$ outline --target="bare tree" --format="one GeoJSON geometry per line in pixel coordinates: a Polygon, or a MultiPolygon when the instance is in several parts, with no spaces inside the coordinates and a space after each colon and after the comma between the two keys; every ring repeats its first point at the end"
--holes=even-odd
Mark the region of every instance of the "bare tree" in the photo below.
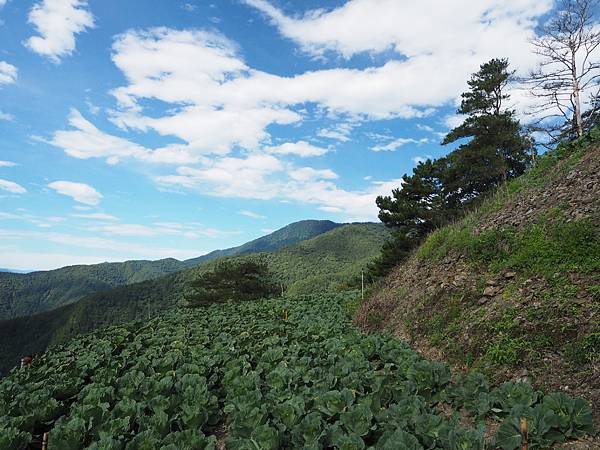
{"type": "Polygon", "coordinates": [[[598,4],[598,0],[563,0],[555,17],[548,22],[543,28],[541,36],[533,41],[534,53],[541,57],[539,67],[531,73],[528,81],[532,94],[541,100],[540,105],[532,112],[541,118],[531,127],[535,130],[547,132],[553,143],[566,137],[581,137],[586,129],[583,109],[587,106],[595,111],[586,111],[586,117],[596,117],[600,103],[596,100],[600,77],[600,65],[597,50],[600,45],[600,33],[593,20],[594,10],[598,4]]]}

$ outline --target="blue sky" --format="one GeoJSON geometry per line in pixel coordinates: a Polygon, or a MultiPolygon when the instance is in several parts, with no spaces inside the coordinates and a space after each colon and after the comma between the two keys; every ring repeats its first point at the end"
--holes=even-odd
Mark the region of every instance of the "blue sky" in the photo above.
{"type": "Polygon", "coordinates": [[[440,139],[457,120],[454,112],[469,75],[491,57],[509,57],[516,71],[526,73],[534,63],[528,43],[541,19],[553,8],[551,0],[428,0],[416,2],[393,0],[301,1],[217,0],[0,0],[0,266],[18,269],[49,269],[71,264],[170,257],[183,259],[248,241],[294,221],[311,218],[344,221],[376,220],[375,196],[390,192],[421,158],[442,156],[453,148],[439,146],[440,139]]]}

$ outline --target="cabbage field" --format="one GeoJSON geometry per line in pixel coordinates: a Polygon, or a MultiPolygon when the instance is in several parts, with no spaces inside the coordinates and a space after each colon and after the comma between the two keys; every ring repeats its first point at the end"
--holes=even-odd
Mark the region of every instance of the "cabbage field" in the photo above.
{"type": "Polygon", "coordinates": [[[591,408],[583,401],[558,393],[544,395],[526,384],[506,384],[491,390],[483,376],[475,374],[454,379],[446,365],[424,360],[402,342],[380,334],[364,334],[351,324],[346,304],[354,298],[354,293],[275,299],[179,311],[146,322],[140,321],[86,335],[35,359],[31,366],[14,371],[0,382],[0,450],[39,448],[43,433],[49,432],[49,450],[93,449],[97,450],[274,449],[389,449],[400,450],[447,449],[520,448],[519,418],[528,417],[530,449],[540,448],[592,432],[591,408]],[[486,432],[486,425],[494,425],[494,433],[486,432]]]}

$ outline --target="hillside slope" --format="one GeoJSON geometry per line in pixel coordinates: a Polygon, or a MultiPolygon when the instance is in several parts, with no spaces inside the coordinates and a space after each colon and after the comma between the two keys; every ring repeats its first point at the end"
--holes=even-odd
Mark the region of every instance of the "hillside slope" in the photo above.
{"type": "Polygon", "coordinates": [[[123,285],[139,282],[158,277],[162,275],[184,269],[186,267],[182,262],[175,259],[170,258],[156,261],[135,260],[118,263],[104,263],[92,265],[82,265],[70,266],[50,271],[42,271],[25,274],[9,273],[0,273],[0,318],[4,319],[33,314],[69,304],[91,293],[107,290],[123,285]]]}
{"type": "MultiPolygon", "coordinates": [[[[151,317],[174,308],[182,301],[188,282],[204,271],[209,270],[217,261],[213,261],[156,279],[90,295],[77,302],[54,310],[31,316],[0,321],[0,371],[4,372],[15,365],[22,355],[39,353],[50,345],[63,342],[76,335],[105,326],[151,317]]],[[[337,290],[341,286],[354,282],[360,274],[360,270],[379,254],[379,250],[389,234],[381,224],[351,224],[336,228],[307,241],[273,252],[243,255],[234,258],[259,258],[267,262],[271,270],[289,293],[305,293],[337,290]]]]}
{"type": "Polygon", "coordinates": [[[596,418],[600,418],[600,148],[596,137],[560,148],[541,157],[529,173],[503,187],[463,220],[434,232],[408,261],[396,268],[380,285],[374,294],[357,312],[355,322],[366,329],[383,329],[405,339],[429,357],[452,362],[456,368],[481,370],[495,381],[529,379],[538,387],[578,393],[594,404],[596,418]]]}
{"type": "Polygon", "coordinates": [[[90,294],[153,279],[197,265],[220,257],[275,250],[309,239],[336,228],[342,225],[326,220],[304,220],[287,225],[281,229],[237,247],[215,251],[197,258],[181,261],[171,258],[154,261],[136,260],[119,263],[106,263],[91,265],[79,265],[66,267],[50,271],[42,271],[24,274],[12,273],[0,273],[0,320],[39,313],[72,303],[90,294]]]}
{"type": "Polygon", "coordinates": [[[303,220],[288,225],[274,232],[244,244],[240,246],[222,250],[217,250],[196,258],[186,260],[185,264],[189,267],[212,260],[224,257],[253,253],[273,251],[307,240],[332,230],[343,225],[341,224],[326,220],[303,220]]]}

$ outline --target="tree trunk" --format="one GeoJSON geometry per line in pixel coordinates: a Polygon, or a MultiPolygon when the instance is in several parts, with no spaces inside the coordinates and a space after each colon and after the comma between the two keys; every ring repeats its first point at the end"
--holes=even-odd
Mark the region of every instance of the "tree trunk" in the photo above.
{"type": "Polygon", "coordinates": [[[572,94],[574,109],[574,127],[578,138],[582,137],[583,133],[583,128],[581,107],[580,94],[580,86],[577,74],[576,56],[576,52],[573,48],[571,51],[572,73],[573,92],[572,94]]]}

